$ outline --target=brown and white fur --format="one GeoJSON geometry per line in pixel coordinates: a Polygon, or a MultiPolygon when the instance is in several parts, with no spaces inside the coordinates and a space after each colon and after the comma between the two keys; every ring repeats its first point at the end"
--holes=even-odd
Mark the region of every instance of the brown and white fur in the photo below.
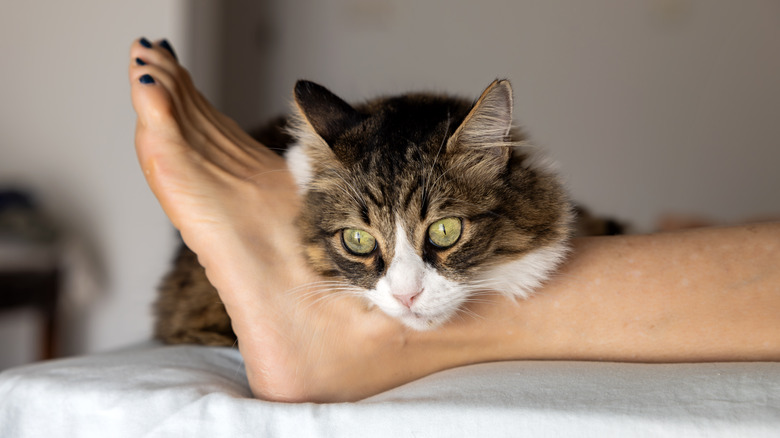
{"type": "MultiPolygon", "coordinates": [[[[271,148],[286,149],[287,162],[300,188],[304,203],[298,224],[302,247],[312,266],[322,275],[334,279],[337,290],[357,294],[389,315],[418,330],[434,328],[451,319],[480,293],[493,290],[524,299],[542,284],[565,258],[573,213],[559,179],[512,123],[513,98],[509,81],[501,80],[492,83],[475,102],[444,95],[421,93],[379,98],[352,106],[318,84],[300,80],[295,86],[295,115],[257,134],[257,138],[271,148]],[[456,241],[444,247],[433,242],[430,228],[448,217],[461,227],[456,241]],[[357,230],[375,245],[360,253],[351,250],[344,237],[351,230],[357,230]]],[[[215,291],[208,292],[196,261],[184,247],[173,272],[165,279],[157,305],[157,336],[166,341],[226,344],[234,342],[224,310],[213,305],[219,301],[215,291]]]]}

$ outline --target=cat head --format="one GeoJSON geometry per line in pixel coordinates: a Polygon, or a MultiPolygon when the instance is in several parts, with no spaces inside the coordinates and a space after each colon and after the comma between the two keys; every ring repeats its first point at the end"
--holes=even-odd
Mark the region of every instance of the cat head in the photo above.
{"type": "Polygon", "coordinates": [[[557,178],[518,146],[522,138],[512,128],[512,90],[508,81],[494,81],[474,103],[445,95],[411,94],[380,98],[358,105],[350,105],[320,85],[300,80],[294,90],[297,118],[291,131],[297,142],[288,152],[287,161],[304,195],[304,208],[298,220],[308,259],[321,274],[342,278],[355,292],[414,329],[434,328],[450,318],[478,293],[491,290],[524,296],[546,279],[564,255],[570,213],[567,200],[557,178]]]}

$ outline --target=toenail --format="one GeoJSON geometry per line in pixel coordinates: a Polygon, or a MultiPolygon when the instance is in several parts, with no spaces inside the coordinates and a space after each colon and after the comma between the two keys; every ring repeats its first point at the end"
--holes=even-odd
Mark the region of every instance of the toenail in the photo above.
{"type": "Polygon", "coordinates": [[[142,66],[146,65],[146,61],[145,63],[142,59],[139,58],[136,58],[135,61],[138,66],[142,66]]]}
{"type": "Polygon", "coordinates": [[[154,84],[155,82],[152,76],[148,74],[145,74],[139,78],[139,82],[143,84],[154,84]]]}
{"type": "Polygon", "coordinates": [[[169,42],[165,39],[163,39],[159,44],[160,46],[169,51],[174,58],[174,59],[178,60],[177,56],[169,42]]]}
{"type": "Polygon", "coordinates": [[[146,38],[142,37],[139,41],[139,42],[143,47],[148,48],[152,48],[152,45],[146,38]]]}

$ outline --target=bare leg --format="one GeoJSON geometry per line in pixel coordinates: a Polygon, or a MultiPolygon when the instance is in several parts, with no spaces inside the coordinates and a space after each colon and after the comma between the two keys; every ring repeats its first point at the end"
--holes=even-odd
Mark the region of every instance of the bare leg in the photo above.
{"type": "Polygon", "coordinates": [[[577,242],[573,258],[539,295],[518,305],[498,295],[487,296],[471,309],[481,317],[456,320],[433,332],[415,332],[349,298],[318,299],[321,287],[299,253],[291,220],[299,209],[295,188],[282,160],[244,134],[235,124],[211,108],[193,87],[188,75],[167,51],[157,45],[147,49],[137,42],[131,48],[130,80],[133,103],[138,115],[136,149],[148,182],[163,208],[206,269],[209,279],[218,289],[233,322],[253,392],[260,398],[291,401],[328,401],[355,400],[449,367],[487,361],[532,358],[559,359],[654,361],[751,360],[780,360],[780,224],[711,229],[653,236],[589,239],[577,242]]]}
{"type": "MultiPolygon", "coordinates": [[[[483,361],[517,358],[598,360],[646,362],[675,362],[780,360],[780,222],[722,228],[709,228],[642,236],[624,236],[579,239],[570,260],[540,294],[516,306],[483,305],[478,312],[484,319],[448,327],[448,335],[466,344],[481,336],[483,361]]],[[[443,334],[434,341],[442,342],[443,334]]]]}

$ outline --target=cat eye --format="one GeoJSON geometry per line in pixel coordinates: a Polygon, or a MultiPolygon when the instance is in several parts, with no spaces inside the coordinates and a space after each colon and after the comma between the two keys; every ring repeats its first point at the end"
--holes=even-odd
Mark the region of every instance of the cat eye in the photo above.
{"type": "Polygon", "coordinates": [[[374,237],[365,231],[358,229],[344,229],[342,232],[342,242],[344,247],[350,252],[356,255],[367,255],[374,251],[376,247],[376,241],[374,237]]]}
{"type": "Polygon", "coordinates": [[[428,231],[428,237],[430,242],[435,246],[442,249],[449,248],[457,242],[461,234],[462,226],[460,218],[450,217],[448,218],[440,219],[429,226],[428,231]]]}

